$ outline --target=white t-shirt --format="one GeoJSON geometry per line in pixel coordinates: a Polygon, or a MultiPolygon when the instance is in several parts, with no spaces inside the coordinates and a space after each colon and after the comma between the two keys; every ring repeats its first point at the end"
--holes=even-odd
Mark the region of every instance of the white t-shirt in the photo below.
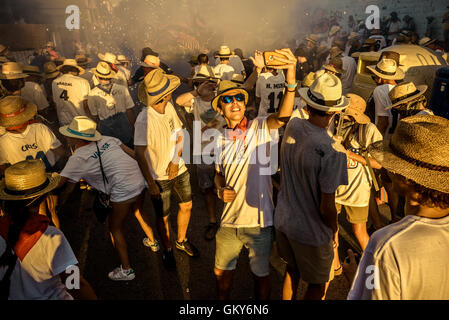
{"type": "MultiPolygon", "coordinates": [[[[199,126],[199,130],[195,128],[197,124],[194,124],[194,132],[200,134],[201,131],[201,143],[200,142],[201,150],[201,154],[205,156],[213,154],[213,149],[215,146],[214,139],[222,133],[223,127],[226,123],[225,119],[217,112],[213,109],[210,102],[201,100],[201,97],[196,97],[192,100],[194,119],[196,121],[198,121],[199,126]],[[208,125],[207,129],[202,133],[201,130],[208,125]]],[[[199,154],[197,145],[198,141],[195,140],[193,150],[194,156],[199,154]]],[[[196,135],[194,133],[194,138],[198,139],[196,135]]],[[[211,162],[206,164],[212,164],[211,162]]],[[[213,161],[213,158],[210,159],[213,161]]]]}
{"type": "Polygon", "coordinates": [[[134,108],[134,103],[130,95],[128,88],[122,85],[117,84],[113,83],[109,94],[103,90],[98,87],[93,88],[90,92],[88,98],[88,106],[90,111],[92,115],[97,116],[102,120],[106,119],[118,113],[125,112],[129,109],[134,108]]]}
{"type": "Polygon", "coordinates": [[[274,75],[270,72],[265,73],[261,73],[256,83],[256,97],[261,99],[259,107],[258,116],[263,116],[268,115],[274,113],[279,109],[282,99],[284,92],[285,83],[285,79],[284,75],[282,71],[278,71],[277,75],[274,75]]]}
{"type": "MultiPolygon", "coordinates": [[[[369,168],[351,159],[347,158],[348,178],[348,185],[342,185],[337,188],[335,199],[336,203],[353,207],[365,207],[369,205],[370,193],[372,179],[369,172],[369,168]]],[[[364,125],[360,125],[358,132],[354,136],[351,142],[350,151],[356,154],[361,155],[362,148],[361,144],[366,147],[375,142],[383,140],[383,138],[376,126],[371,123],[364,125]]],[[[335,129],[334,123],[333,122],[329,128],[330,132],[334,133],[335,129]]]]}
{"type": "Polygon", "coordinates": [[[108,181],[105,188],[103,178],[101,171],[97,148],[95,142],[76,149],[74,153],[69,159],[65,167],[61,172],[61,176],[68,178],[70,181],[76,183],[82,178],[86,180],[88,184],[97,190],[110,195],[111,202],[120,202],[128,200],[140,194],[145,187],[145,181],[137,162],[127,154],[123,150],[120,146],[123,143],[118,139],[112,137],[104,136],[98,143],[98,147],[101,153],[101,157],[104,173],[108,181]]]}
{"type": "Polygon", "coordinates": [[[27,126],[24,132],[20,133],[14,133],[6,131],[4,135],[0,137],[0,164],[10,163],[11,165],[21,161],[35,159],[41,159],[45,164],[47,169],[50,169],[55,163],[57,159],[56,155],[52,150],[56,149],[62,145],[53,133],[46,125],[39,123],[35,123],[27,126]]]}
{"type": "MultiPolygon", "coordinates": [[[[134,146],[146,146],[147,149],[145,153],[153,179],[158,180],[168,180],[168,176],[166,172],[167,167],[174,157],[176,145],[176,140],[179,130],[182,130],[183,125],[176,112],[171,102],[168,102],[164,114],[160,114],[151,107],[144,108],[139,114],[135,123],[134,146]]],[[[180,157],[178,173],[178,176],[187,170],[183,159],[180,157]]]]}
{"type": "MultiPolygon", "coordinates": [[[[235,73],[240,74],[245,70],[243,63],[240,57],[236,55],[232,55],[229,60],[229,64],[232,68],[233,67],[235,73]]],[[[220,58],[216,58],[215,60],[215,64],[216,66],[220,64],[220,58]]]]}
{"type": "Polygon", "coordinates": [[[219,78],[222,80],[232,80],[232,76],[235,72],[234,68],[231,66],[227,64],[218,64],[214,69],[214,71],[215,77],[219,78]]]}
{"type": "Polygon", "coordinates": [[[68,125],[75,116],[86,116],[83,105],[83,101],[87,99],[90,91],[90,86],[88,80],[69,74],[64,74],[53,81],[52,85],[53,99],[55,103],[60,126],[68,125]]]}
{"type": "MultiPolygon", "coordinates": [[[[9,299],[12,300],[73,300],[73,298],[66,290],[65,286],[61,281],[59,275],[67,270],[67,268],[78,263],[78,262],[64,234],[58,229],[49,225],[46,230],[35,244],[26,255],[23,260],[17,259],[16,264],[10,278],[11,281],[9,299]]],[[[0,235],[0,256],[4,253],[6,246],[5,240],[0,235]]],[[[7,267],[0,267],[0,280],[4,277],[7,267]]]]}
{"type": "Polygon", "coordinates": [[[408,215],[398,222],[387,226],[377,231],[372,235],[360,261],[348,298],[350,300],[446,300],[449,296],[449,275],[447,269],[449,262],[449,216],[438,219],[425,218],[413,215],[408,215]]]}
{"type": "Polygon", "coordinates": [[[344,72],[341,77],[342,88],[342,92],[344,95],[351,92],[352,84],[355,76],[357,72],[357,64],[355,61],[355,59],[349,56],[343,56],[342,59],[344,72]]]}
{"type": "Polygon", "coordinates": [[[271,177],[272,173],[271,166],[272,157],[277,157],[277,152],[270,147],[278,142],[278,130],[270,131],[267,125],[267,117],[258,117],[248,123],[246,134],[244,141],[227,137],[226,132],[217,140],[216,170],[225,177],[226,185],[233,187],[237,194],[235,200],[225,204],[221,217],[221,226],[237,228],[248,227],[267,227],[273,225],[273,213],[274,209],[271,177]]]}
{"type": "Polygon", "coordinates": [[[388,125],[384,139],[388,139],[392,134],[395,128],[393,126],[393,115],[391,109],[386,110],[386,108],[392,104],[389,96],[389,92],[396,86],[389,84],[385,84],[376,87],[373,92],[373,97],[375,105],[375,124],[378,125],[378,117],[383,116],[388,118],[388,125]]]}
{"type": "Polygon", "coordinates": [[[46,97],[45,92],[42,87],[38,84],[34,82],[29,81],[25,81],[25,85],[21,90],[21,97],[37,105],[37,110],[40,111],[48,107],[50,105],[49,104],[46,97]]]}

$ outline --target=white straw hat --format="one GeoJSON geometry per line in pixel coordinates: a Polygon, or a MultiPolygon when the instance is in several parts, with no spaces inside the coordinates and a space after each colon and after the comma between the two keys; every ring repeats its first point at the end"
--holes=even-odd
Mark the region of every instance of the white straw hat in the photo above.
{"type": "Polygon", "coordinates": [[[63,135],[69,137],[90,141],[99,141],[103,137],[96,129],[97,126],[95,122],[89,118],[85,116],[78,116],[73,118],[72,122],[68,125],[59,128],[59,132],[63,135]]]}
{"type": "Polygon", "coordinates": [[[104,55],[100,53],[98,55],[99,59],[106,62],[114,64],[118,64],[117,58],[116,55],[112,54],[113,53],[106,52],[104,55]]]}
{"type": "Polygon", "coordinates": [[[367,70],[368,69],[377,76],[383,79],[392,80],[400,80],[404,79],[405,75],[405,74],[397,65],[396,61],[392,59],[383,59],[378,62],[376,66],[367,66],[367,70]]]}

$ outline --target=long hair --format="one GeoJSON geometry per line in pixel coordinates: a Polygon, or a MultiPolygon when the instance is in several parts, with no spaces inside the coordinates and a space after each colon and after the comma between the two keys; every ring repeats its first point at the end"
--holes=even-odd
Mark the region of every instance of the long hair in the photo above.
{"type": "Polygon", "coordinates": [[[11,222],[8,231],[8,236],[6,240],[7,245],[6,249],[0,258],[0,266],[7,266],[10,260],[13,256],[12,250],[16,244],[19,239],[20,234],[30,216],[32,209],[40,206],[41,202],[45,199],[46,195],[36,198],[24,200],[12,201],[4,201],[3,205],[2,205],[5,215],[11,219],[11,222]]]}

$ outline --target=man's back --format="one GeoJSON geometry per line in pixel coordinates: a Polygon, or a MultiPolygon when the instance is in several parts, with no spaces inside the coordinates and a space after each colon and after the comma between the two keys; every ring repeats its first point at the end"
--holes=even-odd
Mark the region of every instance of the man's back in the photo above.
{"type": "Polygon", "coordinates": [[[373,234],[360,262],[359,272],[348,296],[350,300],[365,299],[390,299],[414,300],[449,299],[449,274],[447,270],[449,259],[447,253],[449,249],[449,217],[433,219],[410,215],[398,222],[383,228],[373,234]],[[377,281],[371,282],[368,278],[375,274],[373,270],[378,270],[378,288],[367,288],[366,283],[377,283],[377,281]],[[370,268],[372,272],[368,272],[369,266],[377,266],[370,268]]]}

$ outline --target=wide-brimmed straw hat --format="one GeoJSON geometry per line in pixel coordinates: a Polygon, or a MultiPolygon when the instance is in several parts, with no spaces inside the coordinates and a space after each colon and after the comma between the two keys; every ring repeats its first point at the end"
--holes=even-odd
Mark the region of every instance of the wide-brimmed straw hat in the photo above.
{"type": "Polygon", "coordinates": [[[20,64],[16,62],[5,62],[2,66],[2,71],[0,74],[0,79],[6,80],[13,79],[19,79],[28,77],[28,74],[24,73],[23,70],[23,66],[20,64]]]}
{"type": "Polygon", "coordinates": [[[318,35],[314,34],[310,34],[307,38],[306,36],[306,41],[308,41],[312,42],[316,44],[317,43],[319,39],[318,35]]]}
{"type": "Polygon", "coordinates": [[[311,86],[315,80],[325,72],[324,70],[319,70],[315,72],[309,72],[304,78],[301,84],[301,87],[307,87],[307,88],[311,86]]]}
{"type": "Polygon", "coordinates": [[[329,64],[323,66],[324,69],[341,75],[343,74],[345,70],[343,68],[343,63],[341,58],[337,56],[337,57],[332,58],[329,63],[329,64]]]}
{"type": "Polygon", "coordinates": [[[57,66],[57,69],[60,70],[65,66],[69,66],[74,67],[79,70],[79,75],[84,74],[85,70],[82,67],[78,66],[77,61],[74,59],[65,59],[62,65],[57,66]]]}
{"type": "Polygon", "coordinates": [[[333,36],[335,34],[339,31],[340,31],[341,28],[339,26],[333,25],[335,26],[332,26],[329,32],[329,36],[333,36]]]}
{"type": "Polygon", "coordinates": [[[75,56],[75,59],[78,65],[81,66],[85,66],[92,62],[92,59],[88,57],[84,54],[79,54],[75,56]]]}
{"type": "Polygon", "coordinates": [[[51,191],[57,187],[60,181],[60,175],[56,173],[46,173],[44,163],[40,160],[26,160],[14,164],[5,170],[5,177],[0,182],[0,200],[16,200],[16,201],[36,198],[45,194],[51,191]]]}
{"type": "Polygon", "coordinates": [[[310,87],[311,88],[300,88],[299,91],[300,96],[304,99],[309,106],[315,109],[328,112],[343,111],[349,104],[349,99],[342,95],[342,85],[340,79],[336,76],[332,74],[324,73],[316,79],[310,87]]]}
{"type": "Polygon", "coordinates": [[[224,45],[222,46],[221,46],[219,51],[217,55],[220,58],[226,58],[231,56],[232,54],[232,53],[229,47],[224,45]]]}
{"type": "Polygon", "coordinates": [[[153,105],[161,99],[171,93],[180,86],[181,83],[179,78],[175,76],[171,75],[167,75],[163,70],[158,68],[151,71],[146,75],[143,81],[138,88],[138,96],[139,100],[148,106],[153,105]]]}
{"type": "Polygon", "coordinates": [[[422,38],[419,42],[419,45],[425,47],[435,42],[437,40],[435,39],[432,40],[432,39],[428,37],[426,37],[422,38]]]}
{"type": "Polygon", "coordinates": [[[117,56],[117,61],[120,63],[130,63],[130,60],[126,58],[126,56],[121,54],[117,56]]]}
{"type": "Polygon", "coordinates": [[[29,75],[32,75],[42,77],[43,75],[40,70],[38,66],[28,65],[22,65],[23,69],[23,72],[29,75]]]}
{"type": "Polygon", "coordinates": [[[0,126],[8,128],[23,124],[34,117],[37,113],[37,106],[33,103],[18,96],[6,96],[0,100],[0,126]]]}
{"type": "Polygon", "coordinates": [[[358,124],[366,124],[370,123],[370,118],[366,115],[365,114],[366,106],[366,102],[363,98],[358,95],[351,93],[347,94],[346,93],[346,97],[350,100],[349,106],[345,109],[345,115],[352,116],[358,124]]]}
{"type": "Polygon", "coordinates": [[[367,70],[368,69],[377,76],[383,79],[392,80],[400,80],[404,79],[405,75],[405,74],[397,65],[396,61],[392,59],[383,59],[379,62],[378,62],[376,66],[367,66],[367,70]]]}
{"type": "Polygon", "coordinates": [[[77,116],[72,119],[70,124],[59,128],[59,132],[63,135],[69,137],[90,141],[98,141],[102,139],[102,135],[96,130],[97,124],[93,120],[86,116],[77,116]]]}
{"type": "Polygon", "coordinates": [[[420,185],[430,189],[445,193],[449,193],[449,120],[438,116],[430,115],[417,115],[405,118],[400,121],[390,141],[378,142],[373,144],[369,147],[369,151],[373,158],[377,161],[387,170],[393,173],[398,174],[420,185]]]}
{"type": "Polygon", "coordinates": [[[389,96],[392,104],[384,109],[389,109],[408,102],[413,100],[421,96],[425,93],[428,88],[428,85],[421,85],[415,86],[414,82],[408,82],[406,83],[398,84],[389,92],[389,96]]]}
{"type": "Polygon", "coordinates": [[[102,54],[100,53],[98,54],[98,58],[103,61],[113,64],[118,64],[117,58],[115,54],[108,52],[104,53],[106,54],[102,54]]]}
{"type": "Polygon", "coordinates": [[[57,68],[55,63],[51,61],[50,62],[46,62],[43,67],[44,69],[44,78],[47,79],[51,79],[55,78],[60,75],[60,71],[57,68]]]}
{"type": "Polygon", "coordinates": [[[232,90],[236,90],[244,94],[245,98],[245,105],[248,103],[249,95],[247,91],[239,86],[238,84],[232,81],[226,80],[224,80],[219,83],[217,91],[217,94],[211,102],[212,108],[216,111],[218,106],[219,98],[225,94],[227,92],[232,90]]]}
{"type": "Polygon", "coordinates": [[[343,52],[338,46],[334,46],[330,49],[329,54],[331,59],[338,56],[342,54],[343,52]]]}
{"type": "Polygon", "coordinates": [[[152,55],[147,55],[144,60],[144,61],[139,64],[143,67],[156,68],[158,68],[160,65],[160,58],[156,56],[152,55]]]}
{"type": "Polygon", "coordinates": [[[96,68],[92,68],[90,71],[98,77],[101,78],[111,79],[116,77],[116,75],[115,71],[112,70],[109,64],[103,61],[101,61],[97,64],[96,68]]]}

